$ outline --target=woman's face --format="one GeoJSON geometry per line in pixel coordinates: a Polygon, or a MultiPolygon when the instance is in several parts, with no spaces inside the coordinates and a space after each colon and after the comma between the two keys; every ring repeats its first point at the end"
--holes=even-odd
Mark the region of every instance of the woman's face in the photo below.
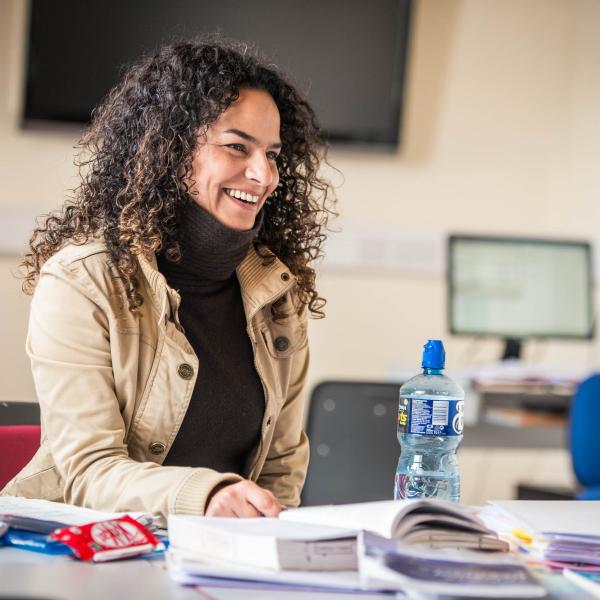
{"type": "Polygon", "coordinates": [[[233,229],[246,230],[253,228],[256,216],[267,198],[278,186],[279,178],[276,160],[281,148],[279,111],[272,97],[265,91],[242,88],[238,99],[210,126],[200,140],[192,161],[192,196],[197,203],[224,225],[233,229]]]}

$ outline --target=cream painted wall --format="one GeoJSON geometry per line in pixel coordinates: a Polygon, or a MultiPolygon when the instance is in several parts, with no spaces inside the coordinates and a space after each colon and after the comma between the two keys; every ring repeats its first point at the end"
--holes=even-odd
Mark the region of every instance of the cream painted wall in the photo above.
{"type": "MultiPolygon", "coordinates": [[[[346,178],[339,192],[341,209],[346,220],[376,229],[379,223],[397,227],[399,235],[416,231],[440,237],[451,231],[572,237],[595,240],[600,224],[600,177],[597,164],[600,153],[600,3],[596,0],[469,0],[442,2],[431,0],[417,4],[409,77],[409,92],[404,145],[397,156],[333,154],[333,161],[346,178]]],[[[417,365],[421,345],[427,337],[440,336],[446,340],[451,369],[496,359],[501,349],[498,340],[478,341],[448,336],[445,319],[445,285],[442,275],[385,275],[328,272],[324,267],[320,284],[329,301],[327,319],[312,323],[313,363],[312,376],[315,381],[328,377],[383,378],[393,365],[417,365]]],[[[526,359],[554,366],[599,368],[600,360],[598,342],[531,342],[526,349],[526,359]]]]}
{"type": "MultiPolygon", "coordinates": [[[[600,218],[600,179],[596,165],[600,149],[600,71],[600,0],[417,0],[415,12],[403,146],[397,155],[333,150],[330,160],[342,173],[345,181],[338,190],[342,223],[361,223],[368,229],[384,224],[397,227],[399,235],[411,231],[440,237],[451,231],[511,233],[595,238],[600,218]]],[[[381,379],[393,365],[417,365],[420,346],[427,337],[440,336],[447,340],[450,367],[462,367],[474,361],[471,351],[475,348],[477,361],[496,358],[500,343],[492,340],[479,343],[447,336],[445,323],[444,284],[442,274],[395,274],[344,273],[327,270],[326,262],[321,271],[320,288],[329,301],[327,319],[311,322],[312,358],[311,382],[333,377],[381,379]]],[[[61,133],[24,131],[18,127],[26,5],[23,0],[0,0],[0,181],[0,216],[16,210],[43,212],[57,206],[75,181],[72,160],[77,134],[71,129],[61,133]]],[[[0,292],[2,296],[0,363],[0,399],[35,399],[24,348],[28,301],[11,273],[18,259],[0,256],[0,292]]],[[[545,364],[594,367],[600,365],[599,344],[579,342],[549,342],[528,347],[529,357],[545,364]]]]}

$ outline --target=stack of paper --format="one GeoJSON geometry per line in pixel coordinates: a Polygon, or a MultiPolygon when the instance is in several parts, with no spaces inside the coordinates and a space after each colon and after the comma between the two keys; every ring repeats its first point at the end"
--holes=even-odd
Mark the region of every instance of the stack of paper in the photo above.
{"type": "Polygon", "coordinates": [[[121,517],[127,514],[147,526],[152,525],[153,519],[151,514],[139,512],[104,512],[68,504],[38,499],[32,499],[8,496],[0,496],[0,517],[4,516],[21,517],[36,519],[57,523],[60,527],[76,525],[81,525],[93,522],[117,518],[121,517]]]}
{"type": "Polygon", "coordinates": [[[272,518],[250,519],[218,518],[178,515],[170,515],[168,524],[171,551],[180,558],[204,561],[222,561],[230,564],[280,570],[331,571],[357,570],[356,548],[356,532],[352,530],[294,523],[272,518]]]}
{"type": "Polygon", "coordinates": [[[545,536],[548,542],[544,555],[546,559],[551,561],[581,563],[593,565],[600,565],[600,536],[574,535],[570,535],[549,533],[545,536]]]}
{"type": "Polygon", "coordinates": [[[451,549],[435,550],[421,546],[415,547],[365,532],[360,537],[359,555],[361,582],[364,588],[395,590],[409,590],[414,593],[438,596],[488,598],[537,598],[546,596],[546,591],[525,567],[518,556],[494,553],[480,553],[462,549],[451,549]]]}
{"type": "Polygon", "coordinates": [[[304,570],[321,571],[352,570],[357,568],[356,540],[360,530],[368,530],[387,538],[394,538],[410,544],[424,544],[430,547],[466,548],[488,550],[506,550],[507,546],[466,508],[449,502],[424,500],[402,500],[291,509],[281,513],[278,519],[268,518],[249,520],[170,515],[168,524],[171,548],[181,556],[203,561],[209,560],[226,561],[230,564],[282,570],[304,570]]]}
{"type": "Polygon", "coordinates": [[[180,584],[215,587],[235,587],[269,589],[290,589],[306,591],[327,591],[331,592],[340,591],[359,591],[361,587],[360,579],[357,571],[303,571],[297,570],[285,571],[231,564],[224,561],[204,560],[189,556],[175,548],[170,547],[166,555],[168,570],[172,579],[180,584]]]}
{"type": "Polygon", "coordinates": [[[600,501],[496,501],[490,503],[493,508],[483,511],[482,516],[488,525],[510,536],[512,534],[520,537],[527,549],[535,556],[545,561],[567,563],[580,563],[592,565],[600,565],[600,501]]]}
{"type": "Polygon", "coordinates": [[[454,578],[456,589],[468,587],[476,597],[538,597],[543,590],[524,575],[525,571],[519,561],[507,564],[504,553],[494,552],[508,547],[466,507],[438,500],[403,500],[293,509],[282,512],[279,519],[265,518],[251,520],[169,515],[170,546],[167,557],[171,577],[182,584],[224,585],[228,582],[243,581],[258,585],[280,586],[306,589],[398,591],[411,588],[436,591],[452,583],[445,579],[435,580],[436,569],[446,572],[450,555],[434,549],[453,549],[450,570],[456,574],[460,563],[468,564],[460,576],[454,578]],[[370,540],[383,540],[383,547],[371,542],[369,548],[373,550],[367,559],[363,537],[366,531],[374,532],[370,540]],[[405,569],[396,567],[410,563],[413,570],[421,563],[423,577],[414,577],[405,569]],[[483,557],[484,566],[472,566],[476,556],[483,557]],[[463,552],[465,548],[488,551],[480,554],[463,552]],[[424,557],[416,547],[427,549],[431,554],[424,557]],[[466,586],[467,580],[477,580],[477,585],[466,586]],[[386,576],[381,578],[382,562],[386,576]]]}
{"type": "Polygon", "coordinates": [[[127,514],[136,519],[147,527],[153,528],[153,518],[150,514],[136,512],[128,513],[107,513],[67,504],[37,499],[30,499],[18,497],[2,496],[0,500],[0,545],[14,546],[27,550],[48,554],[70,555],[73,551],[66,545],[50,539],[49,535],[57,529],[70,526],[87,524],[121,517],[127,514]]]}

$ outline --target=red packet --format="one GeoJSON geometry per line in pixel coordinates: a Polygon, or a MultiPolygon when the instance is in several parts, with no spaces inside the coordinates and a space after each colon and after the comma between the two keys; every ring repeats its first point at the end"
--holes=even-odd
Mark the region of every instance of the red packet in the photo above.
{"type": "Polygon", "coordinates": [[[78,526],[73,526],[56,530],[49,538],[61,542],[70,547],[80,560],[92,560],[97,563],[151,553],[156,549],[162,547],[162,543],[143,525],[129,516],[125,517],[78,526]]]}

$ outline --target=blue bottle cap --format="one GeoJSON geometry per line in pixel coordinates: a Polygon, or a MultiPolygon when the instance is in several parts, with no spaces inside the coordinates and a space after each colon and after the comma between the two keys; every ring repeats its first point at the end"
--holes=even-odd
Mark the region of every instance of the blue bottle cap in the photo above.
{"type": "Polygon", "coordinates": [[[445,349],[441,340],[430,340],[424,345],[424,348],[422,358],[422,368],[439,369],[444,369],[445,365],[445,349]]]}

